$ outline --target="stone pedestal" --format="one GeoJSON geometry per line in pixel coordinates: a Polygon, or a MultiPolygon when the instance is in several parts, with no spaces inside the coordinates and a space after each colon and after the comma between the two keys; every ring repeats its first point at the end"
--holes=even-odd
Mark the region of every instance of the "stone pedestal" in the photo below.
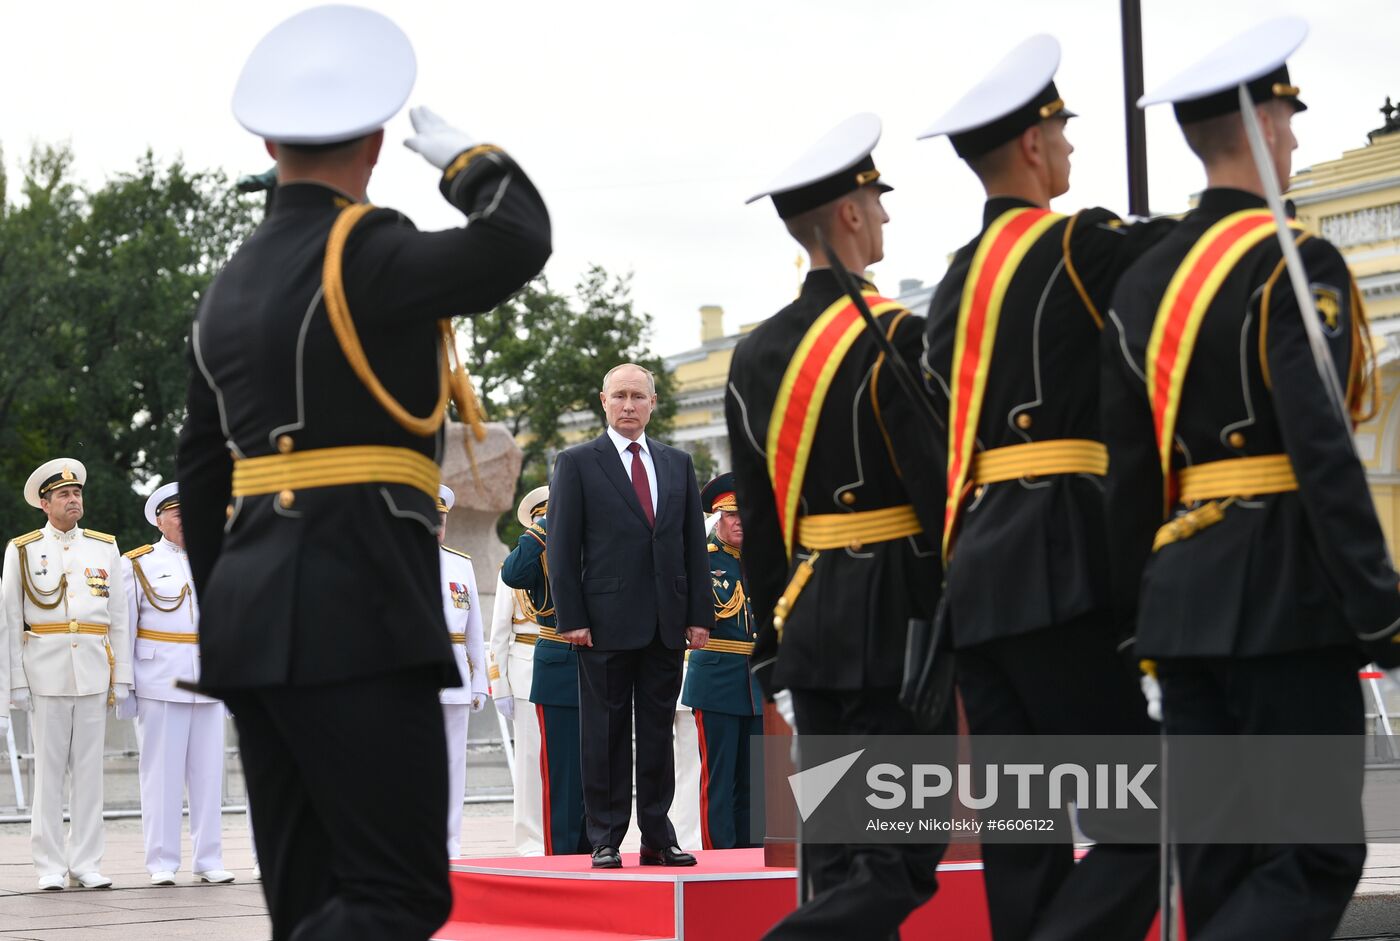
{"type": "Polygon", "coordinates": [[[504,425],[497,423],[487,424],[487,439],[479,442],[472,438],[478,476],[475,480],[462,441],[471,432],[461,423],[448,422],[443,455],[443,481],[455,492],[455,506],[449,514],[445,544],[471,555],[477,579],[484,626],[488,632],[499,568],[509,550],[497,537],[495,525],[502,512],[515,509],[515,490],[524,455],[504,425]]]}

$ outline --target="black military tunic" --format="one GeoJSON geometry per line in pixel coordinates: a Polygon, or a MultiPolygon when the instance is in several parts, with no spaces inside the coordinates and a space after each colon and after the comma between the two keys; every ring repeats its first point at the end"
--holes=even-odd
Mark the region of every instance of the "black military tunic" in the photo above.
{"type": "MultiPolygon", "coordinates": [[[[909,734],[920,730],[897,700],[909,618],[931,618],[942,578],[937,543],[944,485],[940,447],[913,412],[916,406],[897,384],[867,328],[856,338],[835,374],[817,422],[799,501],[799,515],[837,515],[912,504],[924,531],[921,535],[820,552],[811,578],[786,619],[780,644],[773,622],[774,608],[805,550],[788,559],[765,452],[770,419],[787,368],[810,326],[844,294],[831,270],[819,269],[808,274],[799,298],[738,343],[731,366],[726,404],[738,503],[744,530],[743,568],[759,633],[753,667],[766,691],[791,688],[798,729],[804,735],[909,734]]],[[[768,932],[769,940],[889,936],[936,888],[935,870],[944,847],[933,844],[803,844],[802,851],[813,898],[768,932]]],[[[923,319],[899,309],[880,316],[880,323],[917,378],[923,319]]]]}
{"type": "MultiPolygon", "coordinates": [[[[1193,936],[1330,938],[1360,876],[1366,850],[1360,839],[1363,709],[1356,669],[1365,659],[1400,650],[1388,641],[1400,625],[1400,593],[1347,421],[1333,405],[1318,373],[1273,230],[1234,263],[1205,312],[1182,383],[1170,456],[1173,487],[1165,489],[1145,378],[1154,321],[1175,272],[1211,227],[1236,212],[1264,210],[1264,199],[1244,191],[1209,188],[1179,227],[1124,275],[1117,290],[1103,352],[1104,435],[1110,449],[1108,512],[1112,522],[1110,556],[1116,616],[1125,625],[1136,624],[1138,654],[1157,660],[1166,732],[1173,734],[1348,735],[1357,743],[1353,762],[1335,765],[1325,799],[1332,812],[1354,815],[1354,842],[1273,846],[1186,844],[1180,848],[1186,930],[1193,936]],[[1179,503],[1180,485],[1191,468],[1242,458],[1286,458],[1298,489],[1213,500],[1220,518],[1200,528],[1173,526],[1174,540],[1153,540],[1165,518],[1203,509],[1207,502],[1179,503]]],[[[1363,410],[1364,317],[1354,305],[1353,281],[1338,250],[1320,238],[1302,236],[1298,244],[1330,353],[1354,414],[1363,410]]],[[[1215,781],[1209,768],[1174,772],[1170,802],[1183,796],[1222,815],[1270,799],[1264,782],[1215,781]]]]}
{"type": "MultiPolygon", "coordinates": [[[[869,333],[862,334],[841,364],[821,412],[801,493],[800,514],[839,514],[913,503],[926,535],[823,553],[784,627],[781,648],[772,624],[773,610],[799,559],[788,561],[765,456],[770,417],[785,370],[810,325],[843,293],[830,269],[809,272],[799,297],[743,339],[734,352],[725,404],[740,511],[745,534],[743,562],[759,636],[753,665],[768,690],[797,687],[838,691],[899,686],[908,618],[930,616],[937,601],[940,570],[936,535],[941,529],[942,448],[922,428],[869,333]],[[764,670],[776,658],[776,668],[768,679],[764,670]]],[[[916,315],[891,313],[880,320],[917,375],[923,320],[916,315]]]]}
{"type": "MultiPolygon", "coordinates": [[[[1029,476],[977,485],[964,499],[947,566],[947,599],[958,660],[958,684],[972,734],[1153,734],[1138,684],[1116,652],[1118,631],[1108,614],[1108,573],[1103,478],[1090,472],[1029,476]]],[[[1109,210],[1095,208],[1056,218],[1034,240],[1010,277],[998,320],[974,443],[979,452],[1036,442],[1100,442],[1098,364],[1100,333],[1113,288],[1127,264],[1167,230],[1168,223],[1125,225],[1109,210]]],[[[1000,941],[1047,932],[1050,936],[1141,939],[1157,909],[1156,847],[1099,843],[1080,864],[1068,842],[983,846],[993,934],[1000,941]]],[[[930,304],[926,364],[936,379],[939,405],[947,414],[960,312],[975,256],[994,223],[1010,211],[1036,208],[1022,199],[995,196],[985,204],[982,232],[956,253],[930,304]]],[[[1100,835],[1092,810],[1081,809],[1078,822],[1091,836],[1100,835]]],[[[1059,830],[1069,833],[1068,813],[1061,810],[1059,830]]]]}
{"type": "MultiPolygon", "coordinates": [[[[417,437],[397,425],[358,380],[336,342],[321,299],[322,264],[329,228],[348,199],[324,185],[295,183],[279,188],[271,212],[206,292],[192,330],[188,420],[182,432],[179,459],[185,530],[195,582],[205,609],[201,626],[202,681],[210,690],[337,681],[424,665],[440,666],[445,686],[453,668],[437,588],[437,514],[432,497],[404,484],[367,484],[299,490],[287,506],[274,494],[231,500],[232,454],[247,457],[350,445],[390,445],[438,457],[442,437],[417,437]]],[[[411,414],[427,415],[438,395],[438,319],[489,310],[538,272],[550,250],[549,215],[532,183],[507,155],[497,152],[480,157],[440,188],[451,203],[473,220],[464,228],[422,233],[395,210],[377,209],[353,229],[344,254],[345,287],[349,308],[374,371],[411,414]]]]}

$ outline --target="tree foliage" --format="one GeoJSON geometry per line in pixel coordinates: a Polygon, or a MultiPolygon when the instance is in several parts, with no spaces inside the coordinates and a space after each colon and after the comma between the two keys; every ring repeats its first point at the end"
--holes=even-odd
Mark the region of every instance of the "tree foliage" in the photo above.
{"type": "MultiPolygon", "coordinates": [[[[563,447],[602,433],[605,418],[599,397],[603,376],[611,367],[628,361],[644,365],[656,375],[658,404],[646,431],[664,440],[675,414],[674,382],[661,358],[648,352],[652,317],[634,310],[628,276],[614,276],[595,264],[581,277],[571,296],[555,293],[542,276],[509,301],[489,313],[462,321],[469,367],[478,391],[487,404],[489,419],[503,422],[523,445],[524,462],[516,496],[547,481],[553,454],[563,447]]],[[[513,511],[503,515],[497,531],[509,545],[519,533],[513,511]]]]}
{"type": "Polygon", "coordinates": [[[84,525],[115,533],[124,549],[150,540],[154,533],[142,517],[142,498],[132,491],[173,474],[177,432],[184,415],[186,372],[184,356],[191,316],[206,285],[254,224],[256,201],[236,195],[223,174],[188,170],[180,161],[162,165],[148,152],[128,171],[89,191],[75,182],[69,149],[39,146],[25,164],[17,198],[12,200],[0,168],[0,344],[7,368],[0,372],[0,540],[42,525],[42,516],[23,502],[22,487],[30,472],[45,460],[65,455],[83,461],[89,473],[84,525]]]}

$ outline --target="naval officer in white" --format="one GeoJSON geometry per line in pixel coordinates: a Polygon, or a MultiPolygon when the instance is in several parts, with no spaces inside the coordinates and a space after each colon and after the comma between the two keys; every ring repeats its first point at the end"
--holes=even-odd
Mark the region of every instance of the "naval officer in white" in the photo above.
{"type": "Polygon", "coordinates": [[[127,700],[132,682],[127,604],[119,574],[121,558],[114,536],[82,528],[85,466],[69,457],[41,464],[30,476],[24,488],[25,501],[48,517],[42,528],[12,539],[6,547],[0,584],[0,620],[9,649],[11,700],[18,708],[30,709],[35,762],[31,847],[40,889],[64,889],[66,879],[84,888],[106,888],[112,882],[99,871],[104,848],[102,763],[108,705],[127,700]],[[71,775],[71,829],[65,846],[63,815],[65,771],[71,775]]]}
{"type": "Polygon", "coordinates": [[[134,629],[133,670],[145,863],[153,886],[174,885],[181,858],[181,825],[184,794],[188,788],[194,875],[203,882],[231,883],[235,876],[223,868],[221,838],[221,791],[224,750],[224,706],[219,700],[175,688],[175,680],[199,680],[198,605],[184,543],[177,483],[171,482],[156,489],[145,502],[145,517],[161,533],[160,541],[131,550],[122,559],[122,579],[130,624],[134,629]]]}
{"type": "MultiPolygon", "coordinates": [[[[469,714],[481,711],[489,694],[484,637],[476,579],[469,555],[441,544],[439,555],[445,619],[462,684],[458,686],[443,689],[440,694],[445,724],[448,761],[448,819],[447,848],[449,857],[459,856],[462,810],[466,784],[466,751],[469,714]]],[[[441,522],[439,542],[445,538],[447,514],[455,503],[455,495],[449,487],[440,486],[438,506],[441,522]]]]}

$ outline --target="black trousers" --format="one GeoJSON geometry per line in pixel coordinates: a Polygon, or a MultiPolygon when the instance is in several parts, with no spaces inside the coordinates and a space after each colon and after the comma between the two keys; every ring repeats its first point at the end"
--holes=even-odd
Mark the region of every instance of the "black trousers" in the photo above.
{"type": "MultiPolygon", "coordinates": [[[[1190,941],[1219,941],[1242,938],[1267,938],[1271,941],[1323,941],[1332,937],[1361,876],[1367,849],[1359,840],[1355,843],[1318,845],[1232,845],[1182,844],[1179,848],[1183,913],[1190,941]]],[[[1203,658],[1160,660],[1157,669],[1163,692],[1164,725],[1169,734],[1364,735],[1364,710],[1356,652],[1349,648],[1331,648],[1247,659],[1203,658]]],[[[1353,807],[1359,833],[1364,756],[1358,747],[1355,766],[1335,769],[1332,807],[1353,807]]],[[[1249,791],[1219,795],[1216,802],[1226,814],[1230,800],[1258,801],[1266,797],[1249,791]]]]}
{"type": "Polygon", "coordinates": [[[446,846],[447,771],[444,726],[433,674],[417,671],[323,686],[245,690],[228,693],[225,700],[235,716],[242,760],[253,813],[253,830],[276,941],[423,941],[445,922],[451,905],[446,846]]]}
{"type": "MultiPolygon", "coordinates": [[[[766,941],[842,941],[893,938],[908,915],[933,896],[937,887],[936,870],[946,844],[802,844],[803,874],[810,886],[809,900],[763,935],[766,941]]],[[[829,691],[793,689],[792,694],[800,741],[800,735],[840,735],[917,734],[913,717],[898,704],[897,690],[829,691]]],[[[953,731],[953,715],[950,709],[944,735],[953,731]]]]}
{"type": "Polygon", "coordinates": [[[676,844],[675,831],[667,816],[674,796],[673,718],[681,686],[683,651],[663,646],[657,634],[646,648],[622,651],[600,651],[585,647],[578,650],[580,737],[587,839],[592,846],[618,847],[626,834],[631,816],[632,790],[632,731],[634,707],[636,719],[636,806],[642,845],[659,850],[676,844]]]}
{"type": "MultiPolygon", "coordinates": [[[[1146,716],[1146,702],[1129,669],[1116,652],[1116,636],[1105,617],[1092,615],[1037,631],[975,645],[957,652],[958,684],[972,738],[974,765],[979,765],[977,735],[1125,734],[1158,735],[1157,726],[1146,716]]],[[[1158,906],[1158,849],[1157,845],[1098,843],[1076,864],[1067,810],[1056,814],[1056,832],[1066,834],[1064,843],[1038,844],[984,843],[982,849],[989,910],[995,941],[1074,939],[1143,941],[1158,906]]],[[[1079,808],[1080,827],[1093,837],[1093,812],[1079,808]]]]}

